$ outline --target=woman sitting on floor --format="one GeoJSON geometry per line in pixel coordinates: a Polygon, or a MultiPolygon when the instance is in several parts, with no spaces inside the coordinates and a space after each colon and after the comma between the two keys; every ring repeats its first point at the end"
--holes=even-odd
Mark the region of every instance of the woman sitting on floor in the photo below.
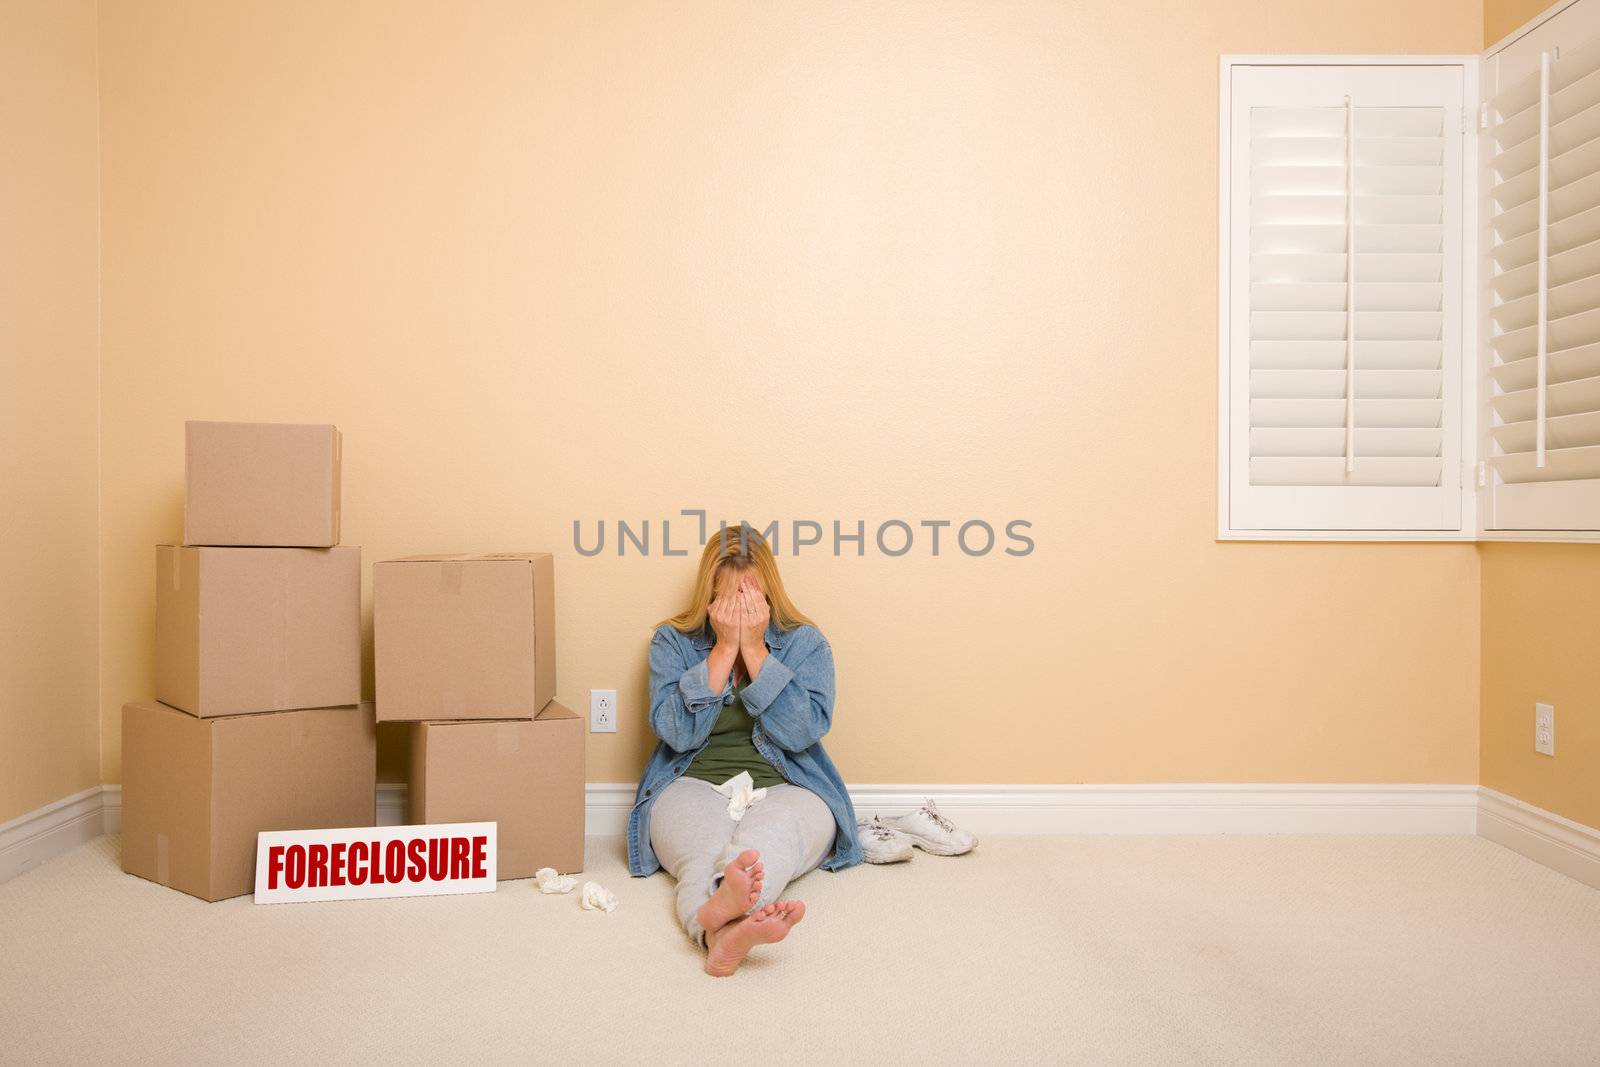
{"type": "Polygon", "coordinates": [[[677,915],[691,938],[707,949],[706,972],[731,976],[754,945],[781,941],[803,917],[804,903],[778,897],[789,883],[819,865],[833,872],[861,862],[854,812],[841,777],[820,743],[831,724],[834,701],[834,668],[831,649],[820,631],[796,609],[784,590],[772,553],[758,534],[743,526],[724,531],[705,546],[689,607],[657,628],[650,645],[650,725],[660,740],[639,783],[628,831],[630,873],[642,877],[665,867],[677,881],[677,915]]]}

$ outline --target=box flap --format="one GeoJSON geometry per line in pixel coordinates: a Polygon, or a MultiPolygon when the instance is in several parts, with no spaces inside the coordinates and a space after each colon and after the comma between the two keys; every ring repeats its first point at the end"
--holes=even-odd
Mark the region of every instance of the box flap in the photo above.
{"type": "Polygon", "coordinates": [[[549,721],[581,718],[577,713],[553,700],[535,717],[537,721],[549,721]]]}

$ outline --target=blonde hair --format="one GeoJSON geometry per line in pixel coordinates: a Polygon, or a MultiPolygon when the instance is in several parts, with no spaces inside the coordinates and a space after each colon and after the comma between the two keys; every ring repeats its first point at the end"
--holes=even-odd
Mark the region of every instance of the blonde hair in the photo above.
{"type": "Polygon", "coordinates": [[[705,545],[688,608],[663,622],[686,634],[695,634],[703,631],[707,623],[709,606],[715,594],[718,579],[724,571],[738,573],[753,570],[760,576],[769,604],[771,621],[781,630],[791,630],[801,625],[815,625],[798,610],[785,591],[773,554],[763,538],[747,525],[742,523],[737,527],[723,529],[705,545]]]}

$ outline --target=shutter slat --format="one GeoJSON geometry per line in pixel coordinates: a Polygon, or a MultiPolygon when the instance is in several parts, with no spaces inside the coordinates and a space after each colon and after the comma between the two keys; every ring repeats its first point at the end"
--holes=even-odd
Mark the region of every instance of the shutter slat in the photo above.
{"type": "MultiPolygon", "coordinates": [[[[1546,418],[1546,449],[1600,446],[1600,410],[1546,418]]],[[[1499,447],[1508,453],[1531,452],[1536,448],[1537,423],[1529,420],[1498,425],[1492,428],[1491,433],[1499,447]]]]}
{"type": "MultiPolygon", "coordinates": [[[[1550,128],[1550,156],[1552,160],[1600,136],[1600,104],[1595,104],[1559,123],[1553,122],[1550,128]]],[[[1503,182],[1537,166],[1539,157],[1539,139],[1536,135],[1496,154],[1493,165],[1495,182],[1503,182]]]]}
{"type": "MultiPolygon", "coordinates": [[[[1550,180],[1552,189],[1558,189],[1578,181],[1600,169],[1600,137],[1586,142],[1552,159],[1550,165],[1550,180]]],[[[1538,193],[1539,170],[1536,165],[1494,186],[1490,195],[1499,209],[1509,209],[1531,200],[1536,200],[1538,193]]]]}
{"type": "Polygon", "coordinates": [[[1538,169],[1535,167],[1509,177],[1491,187],[1490,196],[1497,209],[1503,211],[1508,210],[1537,198],[1539,175],[1538,169]]]}
{"type": "MultiPolygon", "coordinates": [[[[1552,103],[1569,86],[1575,85],[1600,68],[1600,37],[1581,42],[1573,47],[1564,47],[1559,61],[1552,70],[1552,103]]],[[[1536,67],[1531,73],[1510,80],[1489,103],[1492,112],[1507,119],[1531,107],[1537,107],[1539,92],[1539,76],[1536,67]]]]}
{"type": "Polygon", "coordinates": [[[1560,122],[1553,122],[1550,131],[1550,156],[1552,160],[1565,153],[1600,136],[1600,102],[1560,122]]]}
{"type": "MultiPolygon", "coordinates": [[[[1259,428],[1251,431],[1251,455],[1261,457],[1342,457],[1345,449],[1345,432],[1342,428],[1259,428]]],[[[1362,428],[1355,431],[1355,452],[1356,456],[1438,457],[1442,448],[1442,430],[1435,428],[1362,428]]]]}
{"type": "MultiPolygon", "coordinates": [[[[1342,282],[1270,282],[1251,285],[1251,309],[1335,311],[1342,310],[1347,298],[1347,286],[1342,282]]],[[[1442,306],[1442,285],[1436,283],[1366,282],[1355,286],[1357,307],[1378,311],[1439,311],[1442,306]]]]}
{"type": "MultiPolygon", "coordinates": [[[[1260,107],[1252,109],[1250,134],[1252,141],[1281,138],[1331,138],[1343,143],[1345,115],[1342,107],[1260,107]]],[[[1374,107],[1356,106],[1355,111],[1357,141],[1364,139],[1384,140],[1414,138],[1438,138],[1443,132],[1442,109],[1421,107],[1374,107]]]]}
{"type": "MultiPolygon", "coordinates": [[[[1252,254],[1307,253],[1342,253],[1346,245],[1343,224],[1294,224],[1252,225],[1250,233],[1252,254]]],[[[1443,229],[1442,225],[1410,224],[1373,224],[1356,226],[1357,247],[1368,252],[1391,253],[1438,253],[1442,251],[1443,229]]]]}
{"type": "MultiPolygon", "coordinates": [[[[1320,167],[1337,169],[1342,179],[1345,156],[1345,141],[1341,130],[1336,136],[1252,137],[1251,164],[1257,170],[1269,167],[1320,167]]],[[[1356,168],[1376,167],[1439,166],[1443,158],[1442,138],[1380,138],[1358,137],[1355,147],[1356,168]]]]}
{"type": "MultiPolygon", "coordinates": [[[[1266,310],[1250,312],[1251,338],[1262,340],[1335,340],[1343,338],[1346,327],[1346,316],[1344,311],[1285,311],[1266,310]]],[[[1431,341],[1440,339],[1442,315],[1435,311],[1358,311],[1355,316],[1357,340],[1408,340],[1431,341]]]]}
{"type": "MultiPolygon", "coordinates": [[[[1274,369],[1270,370],[1252,370],[1250,378],[1252,399],[1343,399],[1347,380],[1343,369],[1274,369]]],[[[1359,398],[1384,399],[1436,399],[1442,395],[1442,372],[1437,370],[1357,370],[1356,375],[1356,393],[1359,398]]]]}
{"type": "MultiPolygon", "coordinates": [[[[1552,325],[1558,320],[1600,307],[1600,275],[1593,275],[1557,285],[1552,271],[1547,296],[1547,319],[1552,325]]],[[[1498,305],[1491,310],[1491,319],[1504,330],[1517,330],[1537,323],[1538,293],[1498,305]]]]}
{"type": "Polygon", "coordinates": [[[1600,206],[1600,171],[1595,171],[1578,179],[1553,188],[1550,197],[1550,218],[1553,226],[1580,213],[1600,206]]]}
{"type": "MultiPolygon", "coordinates": [[[[1556,126],[1600,103],[1600,71],[1592,71],[1576,81],[1552,92],[1550,102],[1550,123],[1556,126]]],[[[1536,98],[1530,105],[1499,123],[1493,129],[1493,137],[1499,151],[1504,153],[1539,135],[1539,109],[1536,98]]]]}
{"type": "Polygon", "coordinates": [[[1494,240],[1501,242],[1508,242],[1533,231],[1538,224],[1539,218],[1539,202],[1536,197],[1510,210],[1501,212],[1491,218],[1494,240]]]}
{"type": "MultiPolygon", "coordinates": [[[[1297,399],[1261,399],[1249,401],[1252,427],[1340,427],[1344,426],[1345,404],[1343,400],[1297,399]]],[[[1358,398],[1355,403],[1355,422],[1357,427],[1441,427],[1442,402],[1437,400],[1364,400],[1358,398]]]]}
{"type": "Polygon", "coordinates": [[[1538,467],[1535,453],[1529,452],[1510,453],[1492,457],[1489,461],[1503,480],[1510,483],[1600,479],[1600,445],[1566,449],[1547,448],[1545,467],[1538,467]]]}
{"type": "MultiPolygon", "coordinates": [[[[1552,384],[1600,376],[1600,344],[1593,344],[1547,355],[1547,381],[1552,384]]],[[[1537,380],[1536,362],[1532,357],[1498,365],[1489,370],[1492,379],[1505,393],[1534,388],[1537,380]]]]}
{"type": "MultiPolygon", "coordinates": [[[[1600,239],[1600,208],[1594,208],[1570,217],[1550,227],[1549,249],[1552,257],[1566,251],[1600,239]]],[[[1500,271],[1507,272],[1535,261],[1538,250],[1537,233],[1530,232],[1512,240],[1495,244],[1491,251],[1491,258],[1500,271]]]]}
{"type": "MultiPolygon", "coordinates": [[[[1289,165],[1255,167],[1252,171],[1252,198],[1286,195],[1335,196],[1342,201],[1345,191],[1345,174],[1342,164],[1325,166],[1289,165]]],[[[1443,170],[1440,165],[1423,166],[1384,166],[1356,167],[1356,192],[1358,197],[1398,195],[1439,195],[1443,185],[1443,170]]]]}
{"type": "MultiPolygon", "coordinates": [[[[1514,269],[1497,273],[1490,278],[1489,285],[1494,296],[1505,303],[1537,292],[1538,276],[1537,263],[1530,263],[1514,269]]],[[[1552,270],[1554,260],[1552,256],[1552,270]]]]}
{"type": "MultiPolygon", "coordinates": [[[[1346,353],[1344,340],[1330,341],[1255,341],[1251,343],[1250,363],[1251,369],[1314,369],[1343,371],[1346,353]]],[[[1433,370],[1442,367],[1443,341],[1358,341],[1355,346],[1357,366],[1369,369],[1433,370]]]]}
{"type": "MultiPolygon", "coordinates": [[[[1562,286],[1600,273],[1600,240],[1595,240],[1550,257],[1548,263],[1548,277],[1550,286],[1562,286]]],[[[1537,292],[1537,263],[1526,265],[1513,271],[1503,272],[1490,279],[1490,286],[1496,296],[1505,303],[1537,292]]]]}
{"type": "MultiPolygon", "coordinates": [[[[1547,416],[1569,415],[1600,410],[1600,377],[1591,377],[1546,386],[1546,406],[1547,416]]],[[[1523,389],[1493,397],[1490,401],[1495,411],[1506,424],[1534,419],[1537,413],[1537,389],[1523,389]]]]}
{"type": "MultiPolygon", "coordinates": [[[[1251,257],[1251,282],[1329,282],[1343,284],[1345,276],[1345,256],[1341,253],[1265,253],[1251,257]]],[[[1365,283],[1394,282],[1442,282],[1442,258],[1434,253],[1367,253],[1357,252],[1357,276],[1365,283]]]]}
{"type": "Polygon", "coordinates": [[[1251,484],[1271,486],[1386,486],[1397,487],[1437,485],[1442,472],[1442,460],[1437,458],[1364,457],[1354,471],[1346,472],[1343,455],[1337,458],[1293,457],[1251,458],[1250,463],[1251,484]]]}
{"type": "MultiPolygon", "coordinates": [[[[1600,310],[1590,310],[1547,322],[1547,353],[1553,353],[1594,343],[1600,340],[1600,310]]],[[[1492,350],[1504,362],[1535,356],[1537,347],[1536,326],[1530,326],[1493,337],[1489,343],[1492,350]]]]}
{"type": "Polygon", "coordinates": [[[1549,276],[1551,284],[1563,286],[1600,273],[1600,239],[1565,251],[1549,258],[1549,276]]]}
{"type": "MultiPolygon", "coordinates": [[[[1553,187],[1549,199],[1549,218],[1553,229],[1562,222],[1600,205],[1600,171],[1596,171],[1558,188],[1553,187]]],[[[1536,196],[1514,208],[1498,213],[1490,219],[1497,240],[1508,241],[1536,229],[1539,219],[1539,202],[1536,196]]]]}
{"type": "MultiPolygon", "coordinates": [[[[1273,194],[1256,197],[1252,203],[1252,222],[1257,225],[1338,225],[1342,229],[1346,207],[1345,196],[1324,194],[1306,195],[1273,194]]],[[[1442,217],[1443,201],[1439,195],[1395,195],[1391,196],[1357,196],[1356,201],[1356,218],[1359,235],[1363,224],[1381,224],[1438,223],[1442,217]]]]}

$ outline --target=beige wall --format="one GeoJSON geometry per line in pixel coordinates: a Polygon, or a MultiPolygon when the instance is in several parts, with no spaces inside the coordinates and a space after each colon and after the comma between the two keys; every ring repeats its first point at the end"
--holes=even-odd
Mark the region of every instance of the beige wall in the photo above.
{"type": "Polygon", "coordinates": [[[0,593],[8,626],[0,642],[0,823],[98,783],[97,389],[98,209],[95,3],[91,0],[8,0],[0,8],[0,238],[0,484],[5,488],[0,593]]]}
{"type": "Polygon", "coordinates": [[[1485,47],[1491,46],[1554,4],[1552,0],[1485,0],[1483,11],[1483,42],[1485,47]]]}
{"type": "Polygon", "coordinates": [[[1478,1],[893,5],[105,2],[102,7],[104,201],[104,775],[119,778],[119,703],[150,693],[152,545],[179,532],[183,419],[336,420],[346,432],[346,538],[373,559],[423,550],[552,548],[558,552],[560,698],[583,708],[589,687],[620,687],[622,732],[590,738],[590,780],[631,779],[646,754],[643,651],[651,622],[677,607],[690,578],[685,561],[576,555],[571,521],[657,518],[694,506],[728,518],[1029,518],[1039,545],[1032,558],[785,558],[792,593],[834,639],[842,676],[832,753],[854,781],[1472,781],[1477,771],[1478,561],[1473,545],[1215,544],[1216,62],[1219,52],[1474,52],[1483,33],[1478,1]]]}
{"type": "Polygon", "coordinates": [[[1482,672],[1481,783],[1587,825],[1600,826],[1600,655],[1596,655],[1596,637],[1600,630],[1600,545],[1481,545],[1483,645],[1482,672]],[[1556,712],[1556,755],[1552,758],[1534,752],[1534,703],[1554,704],[1556,712]]]}

